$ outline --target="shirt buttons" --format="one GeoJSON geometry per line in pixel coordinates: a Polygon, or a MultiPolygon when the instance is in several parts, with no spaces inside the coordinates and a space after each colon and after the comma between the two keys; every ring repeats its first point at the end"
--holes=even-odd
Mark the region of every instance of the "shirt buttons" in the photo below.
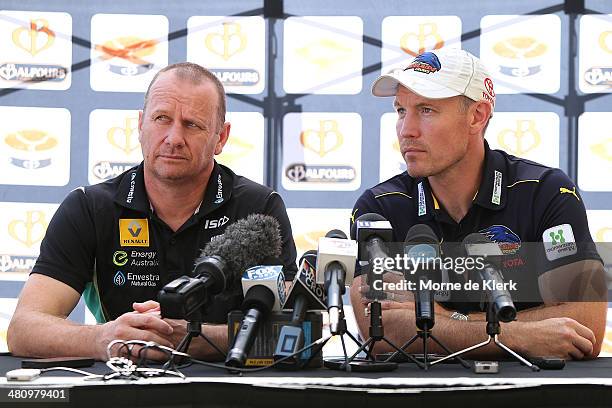
{"type": "Polygon", "coordinates": [[[174,245],[176,244],[176,240],[175,238],[171,238],[169,241],[170,245],[174,245]]]}

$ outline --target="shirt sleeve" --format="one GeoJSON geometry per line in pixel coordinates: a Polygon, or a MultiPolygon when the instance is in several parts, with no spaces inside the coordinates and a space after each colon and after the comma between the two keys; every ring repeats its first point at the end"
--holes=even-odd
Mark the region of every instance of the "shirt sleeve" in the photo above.
{"type": "Polygon", "coordinates": [[[49,224],[44,238],[41,243],[40,254],[31,272],[48,276],[69,285],[79,293],[82,293],[87,283],[92,281],[93,276],[95,252],[95,230],[92,216],[87,205],[84,189],[79,188],[70,192],[53,216],[49,224]]]}
{"type": "Polygon", "coordinates": [[[590,233],[584,203],[574,183],[560,170],[554,169],[542,179],[536,197],[536,215],[535,220],[539,220],[536,232],[537,236],[542,242],[537,258],[540,274],[561,266],[588,259],[601,260],[590,233]]]}
{"type": "Polygon", "coordinates": [[[286,280],[293,280],[294,276],[297,271],[296,259],[297,253],[295,244],[293,238],[291,226],[285,205],[280,195],[276,192],[271,192],[268,197],[265,208],[265,214],[273,216],[278,220],[280,228],[282,244],[281,251],[281,258],[283,265],[283,270],[286,280]]]}

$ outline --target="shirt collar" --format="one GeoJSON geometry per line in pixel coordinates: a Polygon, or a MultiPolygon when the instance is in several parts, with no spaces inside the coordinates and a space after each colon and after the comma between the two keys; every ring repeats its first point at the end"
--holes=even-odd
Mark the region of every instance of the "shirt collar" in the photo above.
{"type": "MultiPolygon", "coordinates": [[[[482,207],[493,210],[500,210],[504,208],[506,204],[507,188],[507,167],[506,162],[502,154],[495,150],[491,150],[485,139],[484,144],[485,155],[484,160],[484,168],[481,183],[473,202],[482,207]]],[[[416,210],[419,221],[422,222],[432,219],[434,215],[434,211],[440,208],[438,203],[432,191],[427,178],[419,178],[414,181],[412,192],[413,196],[417,201],[416,210]]]]}
{"type": "MultiPolygon", "coordinates": [[[[124,207],[142,212],[148,214],[152,212],[148,197],[144,183],[144,161],[141,164],[129,170],[123,176],[114,199],[116,203],[124,207]]],[[[200,204],[194,215],[199,216],[203,216],[217,209],[231,198],[235,174],[228,168],[219,164],[215,160],[213,169],[207,185],[203,201],[200,204]]]]}
{"type": "Polygon", "coordinates": [[[117,204],[127,208],[136,210],[147,214],[151,212],[149,200],[144,185],[144,162],[139,163],[141,164],[124,173],[120,182],[119,187],[115,195],[114,200],[117,204]]]}
{"type": "Polygon", "coordinates": [[[197,213],[198,216],[203,216],[212,212],[226,203],[232,195],[235,175],[229,168],[219,164],[215,161],[214,163],[214,167],[208,182],[203,200],[197,213]]]}
{"type": "Polygon", "coordinates": [[[508,175],[507,164],[503,154],[496,150],[491,150],[485,139],[484,144],[485,153],[483,174],[481,183],[474,201],[478,205],[485,208],[493,210],[501,210],[505,207],[507,199],[507,193],[508,175]]]}

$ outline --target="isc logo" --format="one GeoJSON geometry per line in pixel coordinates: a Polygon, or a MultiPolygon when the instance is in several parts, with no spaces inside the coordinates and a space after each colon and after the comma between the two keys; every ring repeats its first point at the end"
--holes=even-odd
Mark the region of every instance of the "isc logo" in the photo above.
{"type": "Polygon", "coordinates": [[[226,224],[229,220],[228,216],[224,216],[219,219],[207,220],[206,221],[204,227],[204,229],[209,229],[218,228],[226,224]]]}

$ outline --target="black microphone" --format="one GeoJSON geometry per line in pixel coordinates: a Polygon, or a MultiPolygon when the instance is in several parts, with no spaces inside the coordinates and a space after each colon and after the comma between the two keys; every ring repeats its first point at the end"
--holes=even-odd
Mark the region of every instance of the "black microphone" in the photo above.
{"type": "Polygon", "coordinates": [[[267,286],[262,284],[257,284],[250,287],[246,293],[241,308],[245,314],[238,330],[232,347],[229,351],[226,358],[225,365],[231,367],[244,367],[250,350],[256,337],[259,324],[268,317],[277,301],[277,297],[273,291],[267,286]]]}
{"type": "Polygon", "coordinates": [[[346,290],[346,285],[352,283],[357,255],[358,251],[356,242],[351,240],[346,239],[346,235],[341,230],[332,230],[319,240],[316,271],[317,283],[323,283],[327,296],[327,309],[329,314],[330,328],[331,333],[335,335],[339,333],[339,327],[341,311],[343,310],[342,297],[346,290]]]}
{"type": "MultiPolygon", "coordinates": [[[[316,275],[315,268],[317,257],[317,251],[310,250],[305,252],[300,260],[300,267],[294,279],[285,303],[283,307],[284,310],[292,309],[292,315],[291,322],[283,326],[281,329],[274,353],[274,359],[278,360],[294,354],[304,346],[304,335],[302,325],[305,319],[306,312],[309,310],[327,310],[325,292],[323,287],[316,283],[316,275]]],[[[282,365],[288,368],[297,366],[300,356],[296,355],[283,361],[282,365]]]]}
{"type": "Polygon", "coordinates": [[[351,228],[351,236],[355,238],[359,245],[358,257],[361,267],[368,263],[367,272],[367,281],[369,289],[366,298],[373,300],[382,300],[386,299],[385,293],[382,289],[382,273],[377,273],[373,270],[376,259],[383,260],[388,258],[388,251],[385,243],[393,241],[393,231],[390,223],[382,215],[374,213],[368,213],[362,215],[356,219],[351,228]]]}
{"type": "Polygon", "coordinates": [[[483,289],[489,287],[488,294],[490,302],[493,303],[495,312],[499,321],[504,322],[510,322],[515,320],[517,312],[509,292],[505,288],[503,275],[499,268],[492,259],[502,256],[503,254],[498,245],[482,234],[478,233],[471,233],[463,241],[463,245],[468,256],[478,257],[482,257],[484,261],[484,267],[478,271],[483,282],[483,289]],[[484,283],[489,281],[489,285],[484,283]]]}
{"type": "Polygon", "coordinates": [[[415,321],[418,328],[424,331],[431,330],[435,323],[435,313],[433,295],[432,290],[422,288],[426,282],[432,280],[435,270],[433,266],[440,253],[440,248],[437,236],[431,228],[424,224],[417,224],[410,228],[406,236],[404,247],[404,253],[417,270],[409,272],[415,274],[417,278],[415,294],[415,321]]]}
{"type": "Polygon", "coordinates": [[[182,276],[165,285],[158,295],[162,317],[169,318],[190,320],[189,317],[203,307],[217,294],[232,286],[244,270],[252,266],[260,264],[266,258],[279,256],[281,252],[281,239],[278,221],[272,216],[260,214],[251,214],[247,218],[238,220],[227,227],[224,233],[216,237],[204,247],[196,261],[191,276],[182,276]]]}

